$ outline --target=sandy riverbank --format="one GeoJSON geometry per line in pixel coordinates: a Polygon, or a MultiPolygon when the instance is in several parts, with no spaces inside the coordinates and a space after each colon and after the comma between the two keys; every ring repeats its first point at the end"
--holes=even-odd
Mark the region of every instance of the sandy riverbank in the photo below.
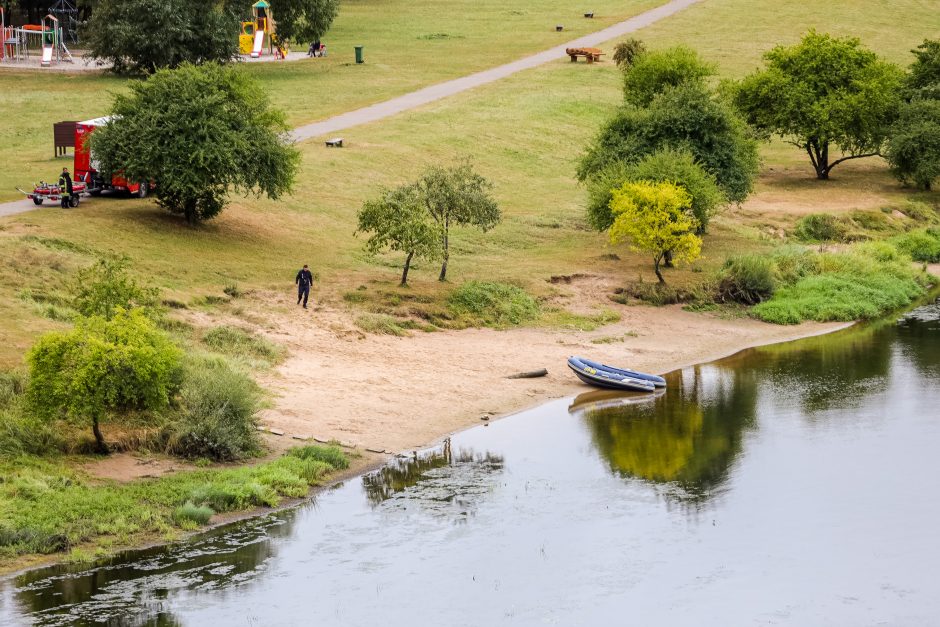
{"type": "Polygon", "coordinates": [[[429,445],[454,432],[480,422],[482,416],[502,416],[548,400],[589,390],[566,367],[567,356],[575,354],[658,373],[725,356],[747,348],[829,332],[848,326],[843,323],[807,323],[796,326],[773,325],[746,318],[724,319],[711,314],[684,312],[681,307],[619,306],[600,296],[606,291],[601,277],[588,277],[579,285],[567,286],[573,301],[615,309],[621,316],[620,322],[592,331],[550,328],[525,328],[508,330],[476,329],[413,334],[409,337],[366,335],[355,329],[350,312],[340,307],[323,306],[314,311],[292,310],[269,336],[290,349],[290,357],[275,371],[262,377],[261,383],[277,395],[272,408],[263,414],[263,424],[284,431],[285,442],[293,435],[339,440],[378,450],[405,451],[429,445]],[[550,374],[538,379],[507,379],[508,375],[545,367],[550,374]]]}

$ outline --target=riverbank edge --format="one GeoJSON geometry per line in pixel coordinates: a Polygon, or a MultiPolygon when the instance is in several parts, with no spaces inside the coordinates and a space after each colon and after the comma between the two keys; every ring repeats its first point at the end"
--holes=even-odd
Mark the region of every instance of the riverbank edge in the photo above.
{"type": "MultiPolygon", "coordinates": [[[[436,436],[414,449],[393,454],[374,454],[358,450],[360,456],[352,458],[349,468],[330,477],[328,482],[310,489],[305,497],[285,500],[276,507],[259,507],[216,515],[214,520],[199,529],[183,533],[180,537],[167,541],[153,538],[117,547],[105,555],[77,565],[90,565],[114,558],[124,553],[168,546],[186,542],[199,535],[218,531],[223,528],[246,520],[274,514],[302,506],[347,481],[363,477],[388,463],[394,457],[435,448],[452,436],[480,425],[468,418],[463,425],[436,436]]],[[[838,332],[857,324],[854,320],[823,329],[814,329],[786,339],[773,339],[751,343],[744,347],[704,354],[682,363],[672,364],[659,374],[664,374],[696,365],[709,363],[736,355],[742,352],[764,346],[786,343],[838,332]]],[[[0,585],[34,570],[68,564],[68,554],[25,556],[7,566],[0,564],[0,585]],[[29,561],[26,565],[14,563],[17,561],[29,561]]],[[[572,381],[562,389],[562,394],[543,395],[526,403],[516,404],[505,412],[490,416],[487,422],[502,420],[552,401],[572,395],[591,388],[572,381]]],[[[94,543],[89,543],[87,547],[94,547],[94,543]]]]}

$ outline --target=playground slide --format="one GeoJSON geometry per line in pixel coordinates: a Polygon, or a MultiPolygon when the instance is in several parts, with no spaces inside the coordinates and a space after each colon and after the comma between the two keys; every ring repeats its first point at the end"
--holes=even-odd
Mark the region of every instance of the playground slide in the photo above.
{"type": "Polygon", "coordinates": [[[53,46],[43,46],[41,62],[41,66],[45,67],[50,66],[52,62],[53,50],[53,46]]]}
{"type": "Polygon", "coordinates": [[[264,30],[257,30],[254,35],[254,42],[253,49],[251,53],[251,58],[256,58],[260,57],[263,45],[264,30]]]}

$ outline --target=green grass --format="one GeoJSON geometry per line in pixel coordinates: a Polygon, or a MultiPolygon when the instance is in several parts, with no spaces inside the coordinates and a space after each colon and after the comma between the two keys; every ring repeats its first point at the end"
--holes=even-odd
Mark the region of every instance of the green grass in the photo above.
{"type": "Polygon", "coordinates": [[[213,513],[277,506],[284,498],[298,498],[306,496],[311,486],[319,484],[335,471],[349,466],[346,457],[330,448],[314,453],[315,447],[304,447],[304,454],[289,454],[273,461],[251,466],[181,472],[170,476],[122,483],[92,481],[63,461],[24,456],[0,459],[0,472],[4,478],[0,486],[0,559],[6,561],[27,553],[57,553],[84,544],[124,546],[148,537],[172,538],[207,522],[213,513]]]}
{"type": "Polygon", "coordinates": [[[448,304],[456,315],[465,318],[470,325],[479,326],[507,327],[518,325],[535,320],[540,312],[540,307],[536,300],[523,289],[517,286],[504,283],[473,280],[466,282],[452,292],[448,298],[448,304]]]}
{"type": "Polygon", "coordinates": [[[213,327],[203,335],[203,343],[211,349],[220,353],[249,361],[260,361],[268,365],[277,364],[283,357],[285,352],[282,348],[253,331],[228,325],[213,327]]]}

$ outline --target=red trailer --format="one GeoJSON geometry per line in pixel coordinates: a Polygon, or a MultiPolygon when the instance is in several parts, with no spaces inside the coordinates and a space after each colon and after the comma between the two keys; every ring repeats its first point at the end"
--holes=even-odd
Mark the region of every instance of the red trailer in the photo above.
{"type": "Polygon", "coordinates": [[[85,143],[95,128],[106,125],[112,119],[108,116],[76,123],[73,178],[77,182],[83,182],[89,194],[96,195],[105,190],[128,191],[142,198],[147,196],[154,184],[150,181],[129,182],[118,173],[106,180],[98,171],[96,162],[85,143]]]}

